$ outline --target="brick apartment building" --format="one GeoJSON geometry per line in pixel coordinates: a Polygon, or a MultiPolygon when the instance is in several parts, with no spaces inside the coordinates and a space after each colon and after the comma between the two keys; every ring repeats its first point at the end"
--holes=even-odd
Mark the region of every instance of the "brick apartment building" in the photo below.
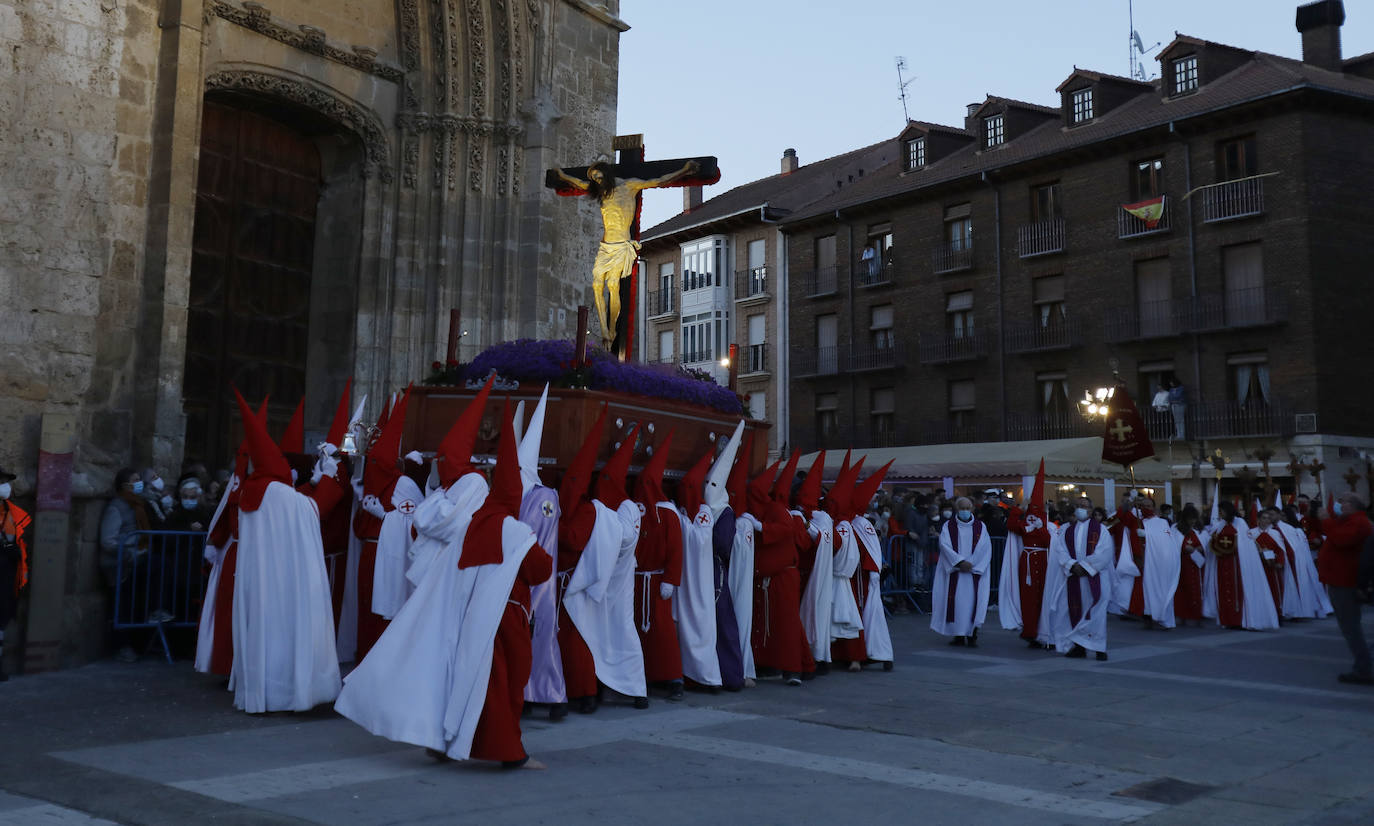
{"type": "MultiPolygon", "coordinates": [[[[1345,12],[1339,0],[1299,8],[1302,62],[1180,35],[1158,55],[1162,78],[1150,84],[1076,68],[1056,90],[1061,105],[1048,107],[992,96],[970,107],[959,127],[913,121],[891,144],[892,162],[780,219],[786,245],[791,443],[806,449],[1046,439],[1100,434],[1078,411],[1085,389],[1110,383],[1114,366],[1141,406],[1161,457],[1172,462],[1180,501],[1209,499],[1214,449],[1232,461],[1222,490],[1239,492],[1236,469],[1258,470],[1270,450],[1269,472],[1290,493],[1295,480],[1289,461],[1324,461],[1323,490],[1368,492],[1374,452],[1374,376],[1368,344],[1374,305],[1369,276],[1374,269],[1374,53],[1343,60],[1339,40],[1345,12]],[[1171,415],[1150,410],[1151,396],[1166,382],[1181,381],[1187,398],[1180,435],[1171,415]],[[1121,207],[1163,195],[1165,213],[1153,228],[1121,207]]],[[[1297,473],[1304,492],[1317,492],[1310,469],[1297,473]]]]}
{"type": "MultiPolygon", "coordinates": [[[[778,221],[863,179],[866,174],[895,160],[898,147],[889,140],[878,144],[803,166],[792,148],[784,153],[779,174],[732,189],[703,203],[701,187],[685,188],[683,212],[643,233],[640,272],[637,358],[645,361],[678,364],[712,373],[720,384],[727,384],[729,370],[721,364],[732,342],[737,345],[737,389],[748,398],[751,417],[776,422],[789,421],[787,387],[789,376],[787,246],[778,221]]],[[[775,455],[787,442],[786,427],[770,431],[770,454],[775,455]]]]}

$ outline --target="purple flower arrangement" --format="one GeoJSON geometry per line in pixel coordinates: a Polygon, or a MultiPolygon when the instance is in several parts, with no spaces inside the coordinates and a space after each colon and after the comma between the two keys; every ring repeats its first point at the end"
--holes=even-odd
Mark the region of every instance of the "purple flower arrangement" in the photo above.
{"type": "Polygon", "coordinates": [[[429,384],[452,384],[484,378],[494,369],[500,377],[530,384],[550,383],[555,386],[610,390],[704,406],[732,414],[743,413],[742,401],[736,393],[719,385],[707,374],[697,371],[688,372],[679,367],[622,362],[589,344],[586,364],[577,366],[574,357],[575,343],[565,340],[538,340],[522,339],[492,346],[480,354],[469,365],[434,365],[434,373],[424,381],[429,384]]]}

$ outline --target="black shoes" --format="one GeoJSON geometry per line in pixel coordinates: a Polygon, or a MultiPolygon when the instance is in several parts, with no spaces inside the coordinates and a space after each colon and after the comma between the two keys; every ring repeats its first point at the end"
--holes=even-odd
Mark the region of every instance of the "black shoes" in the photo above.
{"type": "Polygon", "coordinates": [[[647,697],[636,697],[633,701],[633,708],[641,710],[649,708],[649,701],[647,697]]]}
{"type": "Polygon", "coordinates": [[[961,636],[955,636],[947,643],[951,646],[967,646],[967,637],[961,636]]]}
{"type": "Polygon", "coordinates": [[[1108,656],[1107,652],[1103,651],[1096,652],[1095,657],[1097,661],[1108,661],[1108,656]]]}
{"type": "Polygon", "coordinates": [[[792,672],[784,672],[784,679],[786,684],[790,686],[801,686],[801,678],[799,674],[792,672]]]}
{"type": "Polygon", "coordinates": [[[581,714],[589,714],[595,712],[598,704],[595,696],[585,696],[576,699],[576,711],[581,714]]]}
{"type": "Polygon", "coordinates": [[[679,680],[671,682],[667,699],[673,702],[679,702],[683,700],[685,695],[683,682],[679,680]]]}
{"type": "Polygon", "coordinates": [[[1070,651],[1065,654],[1065,658],[1086,658],[1087,651],[1081,645],[1075,644],[1070,651]]]}
{"type": "Polygon", "coordinates": [[[568,711],[568,703],[555,703],[550,705],[548,719],[555,722],[561,721],[566,718],[568,711]]]}
{"type": "Polygon", "coordinates": [[[1353,672],[1343,673],[1338,675],[1338,680],[1343,683],[1366,685],[1374,685],[1374,676],[1353,672]]]}
{"type": "Polygon", "coordinates": [[[967,647],[972,648],[978,647],[978,629],[975,627],[971,636],[968,637],[966,643],[967,647]]]}

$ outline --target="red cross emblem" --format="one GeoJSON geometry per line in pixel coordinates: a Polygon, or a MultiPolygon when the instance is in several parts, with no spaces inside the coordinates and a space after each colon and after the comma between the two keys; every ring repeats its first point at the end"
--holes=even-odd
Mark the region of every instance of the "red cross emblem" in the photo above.
{"type": "Polygon", "coordinates": [[[406,515],[412,514],[417,509],[415,504],[412,500],[406,499],[396,508],[402,513],[406,515]]]}
{"type": "Polygon", "coordinates": [[[848,527],[846,523],[843,523],[837,528],[842,537],[848,534],[848,527]]]}
{"type": "Polygon", "coordinates": [[[702,512],[698,514],[696,521],[700,524],[704,526],[709,524],[710,520],[709,516],[706,512],[702,512]]]}

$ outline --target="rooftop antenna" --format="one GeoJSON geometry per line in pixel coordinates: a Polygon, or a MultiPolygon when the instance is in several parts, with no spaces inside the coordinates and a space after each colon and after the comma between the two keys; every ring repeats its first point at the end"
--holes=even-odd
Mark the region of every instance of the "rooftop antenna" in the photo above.
{"type": "Polygon", "coordinates": [[[906,59],[902,56],[896,56],[895,62],[899,80],[899,98],[902,103],[904,115],[904,124],[910,120],[907,104],[907,86],[915,80],[915,76],[910,80],[903,80],[903,71],[907,68],[906,59]]]}
{"type": "Polygon", "coordinates": [[[1128,0],[1128,10],[1130,30],[1128,41],[1128,51],[1130,67],[1130,77],[1140,81],[1149,81],[1148,74],[1144,63],[1137,56],[1144,55],[1162,45],[1158,42],[1147,49],[1133,23],[1133,0],[1128,0]]]}

